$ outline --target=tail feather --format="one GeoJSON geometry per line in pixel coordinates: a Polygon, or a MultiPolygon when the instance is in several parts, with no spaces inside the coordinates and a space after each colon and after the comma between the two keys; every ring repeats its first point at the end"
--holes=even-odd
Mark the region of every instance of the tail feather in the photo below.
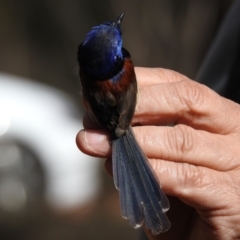
{"type": "Polygon", "coordinates": [[[154,235],[158,234],[161,232],[167,231],[170,227],[170,223],[165,213],[169,208],[169,203],[159,184],[154,175],[146,157],[135,139],[132,129],[130,127],[126,134],[113,141],[113,153],[112,157],[113,163],[113,168],[114,182],[117,189],[119,189],[120,195],[120,202],[122,214],[123,217],[128,219],[131,226],[135,227],[135,228],[140,226],[144,223],[146,228],[151,230],[154,235]]]}
{"type": "Polygon", "coordinates": [[[120,197],[120,203],[122,215],[122,217],[129,220],[131,227],[132,225],[135,229],[141,226],[143,221],[143,216],[137,202],[136,196],[133,193],[131,187],[131,179],[129,169],[125,163],[124,165],[124,160],[127,153],[126,149],[124,146],[122,141],[118,142],[113,142],[114,147],[112,148],[114,149],[113,154],[113,159],[118,159],[117,161],[113,161],[114,182],[117,189],[119,189],[120,197]],[[124,181],[121,180],[124,179],[124,181]]]}
{"type": "MultiPolygon", "coordinates": [[[[143,168],[144,168],[146,172],[147,177],[151,183],[150,186],[154,189],[151,189],[155,192],[157,199],[161,199],[160,200],[159,202],[164,212],[168,211],[170,207],[169,202],[166,196],[162,190],[161,191],[160,185],[152,171],[151,166],[150,166],[146,156],[145,155],[137,142],[134,136],[134,134],[131,128],[129,130],[130,133],[128,137],[131,141],[129,144],[133,149],[132,150],[136,155],[137,153],[137,159],[143,160],[141,161],[136,161],[143,166],[142,167],[143,168]]],[[[140,168],[139,166],[139,171],[141,171],[141,167],[140,168]]]]}

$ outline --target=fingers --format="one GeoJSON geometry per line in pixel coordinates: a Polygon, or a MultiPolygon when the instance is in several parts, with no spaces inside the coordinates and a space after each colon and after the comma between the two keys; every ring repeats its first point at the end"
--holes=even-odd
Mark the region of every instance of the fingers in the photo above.
{"type": "MultiPolygon", "coordinates": [[[[183,162],[199,166],[210,168],[219,171],[227,171],[239,167],[240,163],[238,158],[240,150],[236,146],[238,139],[233,136],[230,137],[222,135],[218,135],[207,132],[194,129],[184,125],[177,125],[173,127],[158,127],[154,126],[136,127],[133,128],[136,138],[143,150],[149,158],[163,159],[174,162],[183,162]]],[[[109,157],[111,152],[110,140],[106,132],[101,130],[81,130],[77,137],[77,145],[83,152],[92,156],[103,157],[109,157]]]]}
{"type": "MultiPolygon", "coordinates": [[[[173,127],[158,127],[154,126],[136,127],[133,128],[136,138],[143,150],[149,158],[162,159],[174,162],[184,162],[198,166],[210,168],[219,171],[228,171],[236,168],[240,166],[239,155],[239,151],[233,141],[238,142],[238,139],[233,136],[216,135],[205,131],[196,130],[190,127],[183,125],[177,125],[173,127]]],[[[93,156],[104,157],[109,157],[111,150],[110,141],[107,133],[101,130],[81,130],[77,137],[77,143],[79,148],[85,153],[93,156]]]]}
{"type": "Polygon", "coordinates": [[[232,136],[217,135],[204,131],[196,130],[190,127],[183,125],[177,125],[173,127],[157,127],[153,126],[137,127],[133,128],[137,140],[143,150],[149,158],[163,159],[165,160],[177,162],[183,162],[199,166],[210,168],[219,171],[228,171],[236,168],[240,166],[239,155],[240,151],[234,143],[239,141],[232,136]]]}
{"type": "Polygon", "coordinates": [[[146,86],[139,90],[139,95],[134,118],[133,122],[143,125],[157,125],[169,123],[173,123],[177,124],[180,123],[188,125],[194,128],[222,134],[226,134],[234,131],[239,127],[239,123],[235,120],[240,118],[239,111],[240,113],[239,105],[229,100],[223,98],[205,86],[190,80],[184,80],[175,82],[146,86]]]}
{"type": "MultiPolygon", "coordinates": [[[[237,213],[236,208],[239,198],[239,175],[238,171],[240,165],[238,145],[239,139],[239,130],[240,108],[238,104],[223,98],[206,87],[188,79],[181,75],[164,69],[148,69],[136,68],[137,78],[139,82],[139,95],[134,122],[147,126],[133,127],[136,138],[149,160],[164,191],[169,195],[177,197],[185,203],[197,210],[207,226],[213,226],[213,217],[219,216],[228,217],[237,213]],[[154,125],[170,124],[175,123],[174,127],[164,126],[149,126],[154,125]],[[212,217],[205,215],[212,212],[212,217]]],[[[94,119],[89,112],[85,117],[83,125],[87,128],[93,128],[80,131],[76,139],[78,147],[85,153],[94,156],[111,158],[111,145],[108,133],[97,127],[94,119]]],[[[111,173],[111,163],[108,159],[105,166],[107,170],[111,173]]],[[[238,219],[233,222],[239,223],[238,219]]]]}
{"type": "Polygon", "coordinates": [[[228,181],[224,181],[227,174],[203,167],[196,166],[191,164],[183,163],[179,163],[173,162],[157,159],[150,159],[151,166],[153,167],[154,171],[160,182],[160,184],[163,190],[167,195],[176,196],[190,206],[198,209],[214,207],[226,204],[225,202],[220,203],[215,199],[221,199],[226,193],[228,181]],[[217,186],[222,185],[222,190],[217,186]]]}
{"type": "Polygon", "coordinates": [[[139,87],[155,84],[170,82],[175,82],[188,79],[187,77],[177,72],[171,70],[160,68],[151,68],[135,67],[135,71],[137,80],[139,87]]]}
{"type": "Polygon", "coordinates": [[[106,157],[111,155],[110,149],[111,149],[109,137],[106,132],[107,131],[100,130],[86,129],[87,130],[83,129],[77,135],[76,139],[76,143],[79,149],[83,152],[89,155],[96,157],[106,157]]]}

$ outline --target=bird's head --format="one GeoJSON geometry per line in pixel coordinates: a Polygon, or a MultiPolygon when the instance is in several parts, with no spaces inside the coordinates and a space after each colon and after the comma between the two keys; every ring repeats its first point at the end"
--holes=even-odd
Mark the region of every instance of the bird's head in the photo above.
{"type": "Polygon", "coordinates": [[[93,27],[91,31],[87,33],[87,34],[84,40],[81,44],[78,49],[78,60],[80,67],[84,72],[90,76],[99,80],[108,78],[117,73],[121,70],[123,64],[122,43],[122,39],[121,24],[124,14],[123,12],[117,19],[116,21],[108,22],[102,24],[97,26],[93,27]]]}

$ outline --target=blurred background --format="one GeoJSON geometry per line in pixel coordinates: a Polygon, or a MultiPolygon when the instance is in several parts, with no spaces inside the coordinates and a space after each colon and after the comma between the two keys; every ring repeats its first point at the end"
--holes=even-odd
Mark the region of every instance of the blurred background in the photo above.
{"type": "Polygon", "coordinates": [[[148,0],[124,0],[120,1],[106,0],[70,0],[66,1],[48,0],[0,0],[0,148],[0,239],[39,240],[57,239],[61,240],[90,239],[136,239],[140,232],[130,228],[127,222],[121,219],[118,200],[118,193],[114,188],[112,180],[104,171],[104,161],[90,158],[80,153],[75,145],[75,134],[82,128],[81,121],[83,112],[80,99],[77,61],[76,54],[78,46],[92,26],[114,19],[122,12],[126,13],[123,23],[124,46],[129,50],[136,66],[169,68],[180,72],[194,79],[198,69],[225,14],[233,0],[148,0]]]}

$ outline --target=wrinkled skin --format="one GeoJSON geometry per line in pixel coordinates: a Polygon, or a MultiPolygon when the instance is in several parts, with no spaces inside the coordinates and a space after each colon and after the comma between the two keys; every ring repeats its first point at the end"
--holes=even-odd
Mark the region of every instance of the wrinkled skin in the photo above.
{"type": "MultiPolygon", "coordinates": [[[[166,233],[154,237],[147,233],[150,239],[207,239],[211,240],[218,239],[240,239],[240,105],[220,96],[205,86],[197,83],[178,73],[169,70],[159,69],[135,68],[136,72],[139,90],[137,106],[132,124],[137,140],[148,157],[153,168],[160,181],[163,190],[169,197],[171,208],[167,214],[172,224],[171,229],[166,233]]],[[[84,120],[85,130],[81,130],[77,136],[77,144],[80,150],[89,155],[109,158],[111,154],[111,148],[107,133],[100,128],[91,113],[87,111],[84,120]]],[[[107,159],[106,164],[107,171],[111,173],[111,160],[107,159]]]]}

